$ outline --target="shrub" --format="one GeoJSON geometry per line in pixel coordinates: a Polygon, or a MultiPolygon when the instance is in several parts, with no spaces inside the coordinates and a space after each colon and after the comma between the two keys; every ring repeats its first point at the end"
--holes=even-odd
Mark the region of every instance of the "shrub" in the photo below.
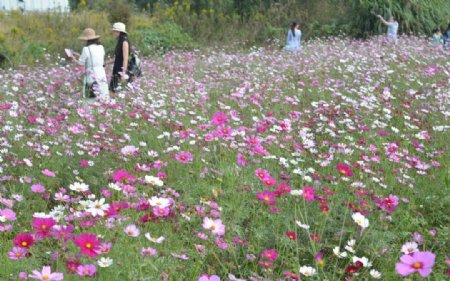
{"type": "Polygon", "coordinates": [[[145,27],[141,27],[135,30],[132,30],[130,35],[134,40],[135,44],[139,47],[141,52],[145,55],[149,55],[164,52],[175,49],[186,49],[195,47],[194,42],[190,36],[184,32],[179,25],[169,22],[164,22],[162,23],[158,23],[152,26],[145,27]]]}

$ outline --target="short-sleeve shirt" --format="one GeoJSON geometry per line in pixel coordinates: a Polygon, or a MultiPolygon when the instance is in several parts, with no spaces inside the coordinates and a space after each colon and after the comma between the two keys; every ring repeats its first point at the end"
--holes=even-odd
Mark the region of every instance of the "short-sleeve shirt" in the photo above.
{"type": "Polygon", "coordinates": [[[388,26],[388,28],[387,35],[392,37],[396,37],[397,36],[398,28],[398,22],[394,21],[396,22],[389,22],[387,26],[388,26]]]}

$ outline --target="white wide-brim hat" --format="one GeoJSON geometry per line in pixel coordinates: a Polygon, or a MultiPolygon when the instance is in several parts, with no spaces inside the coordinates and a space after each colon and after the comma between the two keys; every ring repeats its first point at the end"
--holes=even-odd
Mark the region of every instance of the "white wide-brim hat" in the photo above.
{"type": "Polygon", "coordinates": [[[100,35],[96,35],[95,30],[91,28],[88,28],[84,29],[81,35],[77,38],[81,40],[86,40],[86,41],[100,38],[101,37],[100,35]]]}
{"type": "Polygon", "coordinates": [[[126,25],[125,24],[120,22],[117,22],[113,24],[112,31],[116,31],[120,32],[127,33],[126,29],[126,25]]]}

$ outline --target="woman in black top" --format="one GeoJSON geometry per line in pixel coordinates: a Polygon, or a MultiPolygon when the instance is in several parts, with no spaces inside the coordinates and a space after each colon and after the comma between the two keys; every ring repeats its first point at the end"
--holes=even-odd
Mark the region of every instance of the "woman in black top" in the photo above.
{"type": "Polygon", "coordinates": [[[129,77],[127,73],[128,69],[128,63],[130,52],[130,45],[126,30],[125,24],[118,22],[114,24],[112,30],[113,35],[118,41],[115,50],[115,57],[113,69],[112,78],[110,84],[110,89],[114,92],[118,89],[119,81],[123,83],[127,81],[131,83],[131,77],[129,77]]]}

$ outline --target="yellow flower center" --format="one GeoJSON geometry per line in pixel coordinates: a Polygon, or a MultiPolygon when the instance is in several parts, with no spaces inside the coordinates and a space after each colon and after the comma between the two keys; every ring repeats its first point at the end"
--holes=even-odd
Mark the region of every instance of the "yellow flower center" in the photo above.
{"type": "Polygon", "coordinates": [[[210,228],[211,230],[215,230],[216,228],[215,224],[214,226],[213,224],[210,228]]]}
{"type": "Polygon", "coordinates": [[[27,247],[28,243],[24,241],[20,244],[25,247],[26,245],[27,247]]]}
{"type": "Polygon", "coordinates": [[[269,201],[270,199],[270,197],[269,196],[265,196],[263,199],[266,201],[269,201]]]}
{"type": "Polygon", "coordinates": [[[43,275],[42,278],[42,280],[49,280],[49,276],[47,275],[43,275]]]}
{"type": "Polygon", "coordinates": [[[84,246],[89,249],[92,247],[91,243],[88,243],[84,246]]]}
{"type": "Polygon", "coordinates": [[[413,268],[418,269],[422,268],[423,264],[419,262],[416,262],[412,264],[413,268]]]}

